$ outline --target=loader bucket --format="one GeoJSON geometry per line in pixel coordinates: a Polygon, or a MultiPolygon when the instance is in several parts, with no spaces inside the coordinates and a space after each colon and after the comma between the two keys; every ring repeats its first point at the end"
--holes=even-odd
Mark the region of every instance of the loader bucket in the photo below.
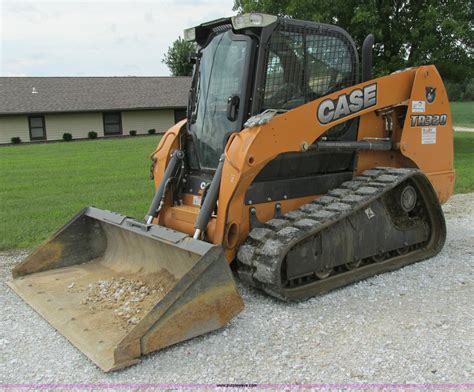
{"type": "Polygon", "coordinates": [[[111,371],[139,362],[140,356],[222,327],[243,309],[243,302],[236,287],[222,247],[193,239],[185,234],[156,225],[147,225],[118,214],[89,207],[82,211],[13,270],[13,280],[7,284],[52,325],[104,371],[111,371]]]}

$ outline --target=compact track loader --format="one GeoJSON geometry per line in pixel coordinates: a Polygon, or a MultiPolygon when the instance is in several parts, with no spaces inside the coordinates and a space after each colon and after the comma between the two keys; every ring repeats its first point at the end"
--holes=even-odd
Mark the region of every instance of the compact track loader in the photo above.
{"type": "Polygon", "coordinates": [[[244,305],[235,285],[232,271],[247,284],[283,300],[300,300],[434,256],[442,249],[447,234],[441,206],[453,192],[453,135],[449,102],[440,76],[433,65],[407,69],[376,79],[372,79],[372,34],[363,42],[361,64],[352,37],[338,27],[259,14],[248,14],[216,20],[185,31],[185,38],[196,42],[195,64],[186,118],[166,132],[152,156],[152,172],[157,190],[143,222],[89,206],[15,268],[10,286],[56,328],[104,370],[118,369],[138,361],[139,356],[221,327],[242,310],[244,305]]]}

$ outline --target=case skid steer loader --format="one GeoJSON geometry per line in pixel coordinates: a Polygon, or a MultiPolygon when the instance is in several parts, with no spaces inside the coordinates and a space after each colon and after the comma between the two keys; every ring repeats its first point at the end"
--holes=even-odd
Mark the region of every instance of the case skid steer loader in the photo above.
{"type": "Polygon", "coordinates": [[[380,78],[372,79],[372,34],[367,37],[362,47],[361,65],[354,41],[343,29],[333,26],[254,13],[216,20],[185,31],[185,39],[196,42],[197,51],[186,119],[166,131],[152,157],[152,171],[157,192],[143,221],[91,207],[86,208],[16,267],[9,285],[39,313],[106,372],[138,362],[140,356],[221,327],[242,310],[244,305],[234,283],[233,272],[245,283],[283,300],[300,300],[434,256],[442,249],[447,234],[441,205],[454,192],[453,135],[449,103],[441,77],[433,65],[406,69],[380,78]]]}

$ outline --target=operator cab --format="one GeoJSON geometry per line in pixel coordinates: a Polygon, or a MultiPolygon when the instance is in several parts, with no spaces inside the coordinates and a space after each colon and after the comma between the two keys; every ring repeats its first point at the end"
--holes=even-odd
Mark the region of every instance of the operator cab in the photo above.
{"type": "MultiPolygon", "coordinates": [[[[186,152],[191,176],[197,175],[201,181],[207,176],[212,177],[230,134],[242,130],[247,119],[268,109],[287,111],[335,91],[351,86],[359,82],[359,62],[355,44],[349,35],[339,27],[278,17],[254,13],[219,19],[184,31],[185,40],[196,42],[197,51],[194,59],[195,63],[187,113],[188,138],[186,152]]],[[[291,153],[277,158],[263,172],[274,172],[286,164],[298,166],[296,172],[288,172],[290,176],[306,175],[313,170],[300,157],[292,164],[291,153]]],[[[331,131],[341,140],[355,140],[356,127],[344,123],[331,131]]],[[[353,156],[347,155],[336,164],[342,167],[332,168],[328,171],[347,169],[353,156]]],[[[318,165],[308,154],[306,158],[310,166],[318,165]]],[[[278,177],[283,173],[269,173],[278,177]]],[[[316,168],[318,172],[326,169],[316,168]]]]}

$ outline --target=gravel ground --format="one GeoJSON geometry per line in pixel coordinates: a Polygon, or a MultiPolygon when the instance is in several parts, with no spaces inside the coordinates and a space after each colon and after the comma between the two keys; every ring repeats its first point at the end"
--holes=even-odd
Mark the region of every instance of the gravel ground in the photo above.
{"type": "Polygon", "coordinates": [[[239,285],[246,304],[246,309],[224,329],[145,357],[142,363],[113,374],[104,374],[2,283],[8,278],[11,268],[25,256],[25,252],[0,253],[1,274],[0,297],[1,304],[0,333],[0,382],[57,383],[87,382],[126,383],[241,383],[255,382],[288,383],[465,383],[474,381],[474,318],[474,193],[453,196],[444,208],[448,224],[448,238],[445,248],[437,257],[333,292],[298,304],[285,304],[239,285]]]}

